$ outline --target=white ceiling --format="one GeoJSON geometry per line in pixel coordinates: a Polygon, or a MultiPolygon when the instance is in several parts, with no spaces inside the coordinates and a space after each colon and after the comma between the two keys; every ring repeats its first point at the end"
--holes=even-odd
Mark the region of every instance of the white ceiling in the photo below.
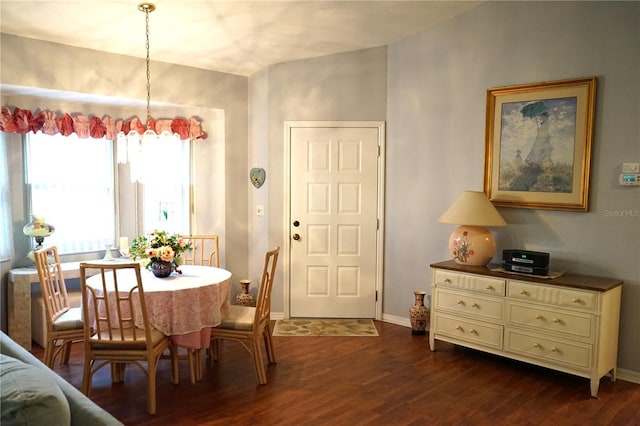
{"type": "MultiPolygon", "coordinates": [[[[179,64],[240,75],[249,75],[266,66],[277,63],[390,44],[475,7],[483,1],[297,1],[273,1],[155,0],[156,10],[150,14],[150,60],[179,64]]],[[[108,52],[144,58],[146,54],[145,45],[145,15],[136,8],[140,0],[121,0],[99,1],[91,0],[53,1],[0,0],[0,32],[108,52]]]]}

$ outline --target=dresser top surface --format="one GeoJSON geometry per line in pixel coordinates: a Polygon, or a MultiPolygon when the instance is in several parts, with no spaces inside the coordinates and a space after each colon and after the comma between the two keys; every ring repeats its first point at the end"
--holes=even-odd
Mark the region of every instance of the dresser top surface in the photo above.
{"type": "Polygon", "coordinates": [[[584,289],[588,290],[604,292],[610,290],[623,284],[622,280],[611,278],[565,273],[559,277],[551,279],[543,278],[539,278],[528,275],[501,272],[491,270],[500,266],[500,265],[475,266],[461,265],[452,260],[441,262],[430,264],[432,268],[449,270],[457,272],[468,273],[514,280],[551,285],[559,285],[567,287],[584,289]]]}

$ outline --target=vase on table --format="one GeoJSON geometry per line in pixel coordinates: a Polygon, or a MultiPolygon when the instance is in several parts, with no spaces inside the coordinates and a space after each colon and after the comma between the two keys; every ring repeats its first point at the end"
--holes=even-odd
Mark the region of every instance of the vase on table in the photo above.
{"type": "Polygon", "coordinates": [[[415,298],[415,304],[411,307],[409,311],[410,315],[410,319],[412,330],[412,334],[421,335],[426,334],[426,327],[429,310],[424,306],[424,298],[427,292],[415,290],[414,292],[415,298]]]}
{"type": "Polygon", "coordinates": [[[165,278],[169,276],[172,272],[174,268],[173,264],[171,262],[161,261],[154,261],[151,265],[151,270],[155,277],[161,278],[165,278]]]}
{"type": "Polygon", "coordinates": [[[254,296],[250,293],[249,288],[251,281],[249,280],[240,280],[241,288],[241,293],[237,294],[235,300],[237,305],[246,306],[250,307],[255,306],[255,300],[254,296]]]}

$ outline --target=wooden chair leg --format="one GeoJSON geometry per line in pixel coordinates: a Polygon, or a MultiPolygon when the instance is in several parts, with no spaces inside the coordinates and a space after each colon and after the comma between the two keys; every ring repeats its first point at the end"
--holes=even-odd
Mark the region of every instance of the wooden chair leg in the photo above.
{"type": "Polygon", "coordinates": [[[90,393],[91,382],[92,374],[91,372],[92,364],[91,360],[85,356],[84,362],[83,375],[81,389],[82,393],[88,397],[89,397],[90,393]]]}
{"type": "Polygon", "coordinates": [[[157,368],[155,360],[149,358],[148,363],[148,411],[150,415],[156,415],[156,380],[157,368]]]}
{"type": "Polygon", "coordinates": [[[170,347],[169,348],[172,365],[173,375],[173,383],[178,385],[179,381],[178,354],[178,350],[177,345],[176,345],[172,343],[170,347]]]}
{"type": "Polygon", "coordinates": [[[272,338],[271,332],[269,328],[270,327],[266,327],[263,333],[263,336],[268,358],[269,363],[276,363],[275,353],[272,338]]]}
{"type": "Polygon", "coordinates": [[[44,359],[44,363],[51,369],[53,369],[54,356],[56,348],[56,341],[54,340],[49,340],[46,344],[44,359]]]}
{"type": "Polygon", "coordinates": [[[63,343],[62,351],[61,356],[61,365],[68,365],[69,363],[70,356],[72,344],[72,340],[65,340],[63,343]]]}
{"type": "Polygon", "coordinates": [[[115,383],[119,383],[124,382],[124,378],[126,369],[126,363],[120,362],[112,362],[111,365],[111,372],[112,382],[115,383]]]}
{"type": "Polygon", "coordinates": [[[219,347],[220,343],[219,339],[213,339],[211,342],[209,349],[210,357],[211,361],[218,361],[220,358],[219,347]]]}
{"type": "Polygon", "coordinates": [[[263,360],[262,353],[261,345],[259,340],[254,340],[256,341],[252,341],[252,356],[256,373],[258,384],[266,384],[267,382],[266,373],[263,360]]]}
{"type": "Polygon", "coordinates": [[[197,372],[196,374],[196,369],[195,350],[187,348],[187,357],[189,369],[190,377],[191,384],[195,384],[196,380],[197,372]]]}
{"type": "Polygon", "coordinates": [[[194,352],[195,363],[196,381],[200,381],[203,379],[203,375],[202,364],[203,363],[202,356],[202,350],[197,348],[194,352]]]}

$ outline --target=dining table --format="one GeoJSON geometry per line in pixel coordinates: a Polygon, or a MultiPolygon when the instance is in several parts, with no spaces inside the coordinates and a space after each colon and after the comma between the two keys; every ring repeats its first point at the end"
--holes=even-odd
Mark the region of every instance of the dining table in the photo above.
{"type": "MultiPolygon", "coordinates": [[[[156,278],[151,271],[141,268],[141,275],[149,324],[170,337],[175,344],[197,354],[197,362],[201,363],[201,350],[210,347],[211,328],[220,324],[223,318],[229,311],[232,273],[222,268],[196,265],[180,265],[180,273],[174,272],[167,278],[156,278]]],[[[138,283],[133,269],[121,269],[117,271],[119,292],[127,292],[138,283]]],[[[94,275],[86,279],[86,284],[96,291],[98,296],[102,296],[102,283],[100,275],[94,275]]],[[[136,326],[143,326],[142,317],[139,313],[139,299],[133,297],[134,309],[137,313],[134,319],[136,326]]],[[[112,274],[106,274],[107,286],[107,297],[111,299],[110,290],[114,292],[113,296],[115,300],[115,293],[112,274]]],[[[199,364],[196,368],[196,380],[200,380],[203,375],[199,364]]],[[[93,303],[89,292],[89,303],[93,303]]],[[[95,318],[90,318],[90,322],[95,322],[95,318]]],[[[98,309],[105,309],[104,304],[98,309]]],[[[115,307],[115,302],[109,304],[115,307]]]]}

